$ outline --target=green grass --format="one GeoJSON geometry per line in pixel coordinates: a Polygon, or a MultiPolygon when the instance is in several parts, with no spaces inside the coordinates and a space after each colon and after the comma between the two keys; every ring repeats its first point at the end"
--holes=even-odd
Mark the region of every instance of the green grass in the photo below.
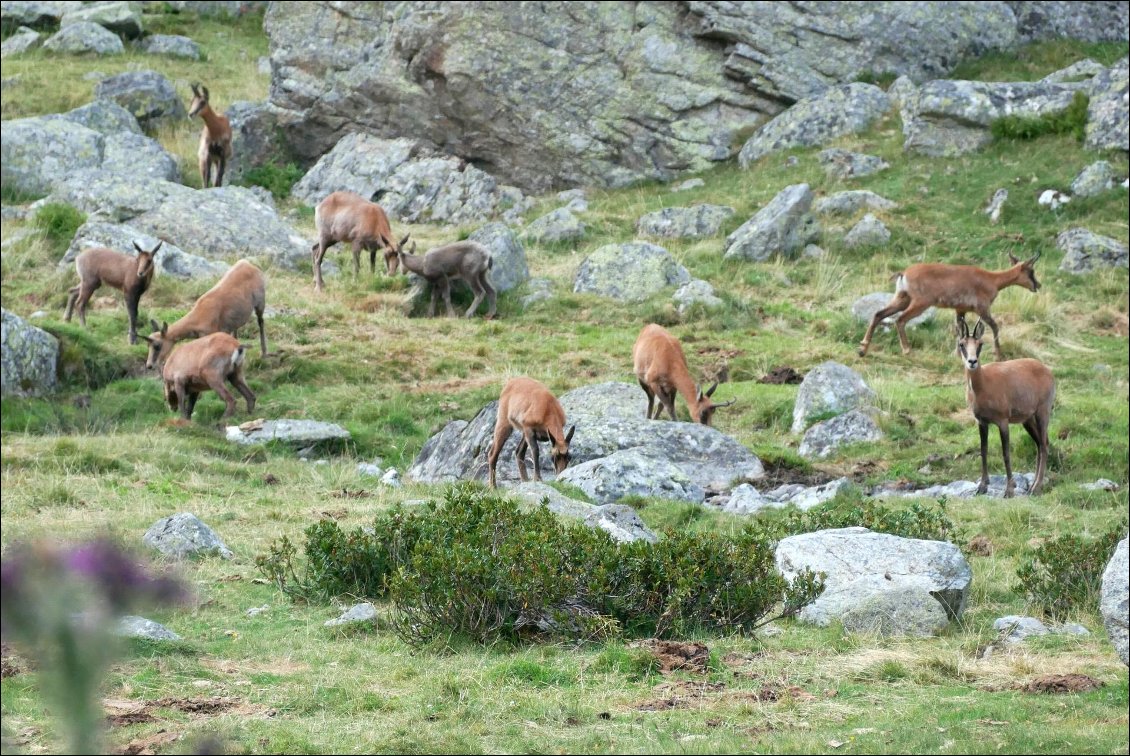
{"type": "MultiPolygon", "coordinates": [[[[588,235],[577,245],[527,247],[531,274],[554,279],[556,298],[523,312],[517,292],[501,295],[499,321],[405,318],[405,280],[345,272],[315,296],[308,272],[268,271],[270,357],[250,349],[246,374],[259,399],[256,417],[307,417],[338,422],[353,432],[353,443],[327,452],[325,466],[301,462],[286,448],[233,448],[217,429],[223,404],[212,394],[202,396],[191,428],[174,425],[140,346],[128,346],[121,295],[102,289],[92,301],[87,330],[61,319],[74,268],[54,268],[65,246],[38,232],[6,249],[0,260],[4,306],[22,315],[44,310],[37,323],[62,339],[62,392],[49,400],[5,399],[0,412],[3,544],[61,533],[74,539],[108,531],[133,544],[158,517],[190,510],[215,527],[236,554],[232,562],[206,561],[182,567],[198,598],[189,608],[151,613],[186,638],[171,650],[132,646],[103,685],[106,698],[233,697],[245,708],[198,718],[164,707],[154,721],[111,729],[107,742],[115,747],[166,728],[192,738],[215,732],[236,752],[415,752],[1067,752],[1127,751],[1127,673],[1110,648],[1094,605],[1073,615],[1094,634],[979,655],[998,616],[1034,611],[1017,588],[1016,570],[1036,542],[1067,534],[1096,538],[1126,517],[1130,287],[1124,270],[1075,276],[1059,272],[1055,234],[1076,224],[1126,242],[1130,206],[1122,190],[1071,203],[1055,214],[1035,205],[1039,189],[1064,186],[1096,156],[1065,134],[998,142],[978,154],[946,160],[904,154],[897,115],[834,145],[882,156],[892,168],[847,186],[827,179],[813,149],[796,151],[796,167],[775,154],[746,172],[728,164],[701,174],[707,185],[678,194],[657,183],[589,193],[588,235]],[[1037,357],[1058,376],[1048,492],[1037,499],[949,501],[947,511],[964,537],[985,536],[994,544],[992,556],[970,556],[975,581],[962,623],[937,640],[880,640],[786,622],[778,635],[702,637],[718,663],[706,677],[658,675],[650,659],[616,641],[588,647],[480,648],[456,641],[413,651],[386,627],[346,633],[321,627],[336,607],[292,604],[272,586],[255,583],[254,558],[280,535],[297,539],[309,524],[327,515],[354,529],[395,503],[438,496],[443,487],[412,484],[393,490],[356,474],[356,462],[376,457],[404,472],[428,437],[451,419],[470,419],[512,375],[535,375],[558,393],[605,380],[631,381],[630,346],[646,322],[663,321],[681,339],[696,374],[727,364],[731,378],[715,395],[738,403],[717,413],[715,425],[791,476],[851,476],[861,488],[900,477],[926,484],[975,477],[979,466],[977,433],[967,411],[947,313],[911,334],[912,355],[901,355],[894,332],[877,333],[867,359],[854,356],[863,328],[848,311],[857,296],[890,289],[890,275],[917,261],[975,263],[992,269],[1039,250],[1040,293],[1007,289],[994,304],[1006,357],[1037,357]],[[732,231],[785,186],[802,181],[821,195],[847,188],[868,188],[900,204],[880,216],[894,236],[882,253],[847,250],[839,240],[854,218],[826,223],[824,260],[749,264],[721,259],[721,237],[663,244],[696,276],[712,282],[726,304],[681,319],[664,296],[633,306],[571,293],[572,276],[584,255],[604,243],[633,240],[638,216],[663,207],[708,202],[736,207],[722,234],[732,231]],[[887,439],[814,464],[797,458],[798,437],[789,431],[796,388],[756,382],[777,365],[806,371],[828,358],[858,369],[878,394],[887,439]],[[1012,689],[1041,673],[1086,673],[1106,683],[1095,693],[1042,697],[1012,689]],[[1001,226],[989,226],[981,210],[1000,186],[1011,190],[1001,226]],[[1123,484],[1117,493],[1083,491],[1079,486],[1103,476],[1123,484]],[[265,605],[271,610],[251,618],[246,609],[265,605]]],[[[165,72],[186,95],[189,81],[203,80],[223,106],[267,94],[255,62],[267,49],[256,18],[232,24],[171,14],[146,17],[147,30],[192,35],[208,53],[203,64],[128,54],[117,58],[54,58],[40,52],[5,60],[5,75],[21,78],[2,92],[4,119],[65,110],[89,101],[92,69],[110,75],[137,64],[165,72]]],[[[962,65],[961,76],[1035,79],[1088,54],[1106,64],[1126,53],[1115,46],[1055,42],[962,65]]],[[[33,671],[4,678],[0,688],[5,733],[18,735],[26,752],[62,747],[33,671]]],[[[633,500],[652,528],[733,531],[743,520],[678,502],[633,500]]],[[[141,303],[143,318],[178,318],[209,285],[158,278],[141,303]]],[[[180,157],[190,180],[200,124],[190,121],[159,137],[180,157]]],[[[1013,432],[1013,466],[1030,471],[1036,450],[1023,433],[1013,432]]],[[[411,227],[423,248],[474,228],[411,227]]],[[[1003,469],[995,436],[989,450],[993,473],[1003,469]]],[[[304,211],[297,228],[312,237],[312,217],[304,211]]],[[[1114,155],[1116,171],[1127,173],[1126,155],[1114,155]]],[[[4,239],[26,224],[4,222],[4,239]]]]}

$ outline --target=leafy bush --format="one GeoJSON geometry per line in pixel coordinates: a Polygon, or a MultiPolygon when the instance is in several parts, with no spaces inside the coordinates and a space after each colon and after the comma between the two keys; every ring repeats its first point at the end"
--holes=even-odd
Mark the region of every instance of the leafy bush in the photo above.
{"type": "Polygon", "coordinates": [[[896,509],[886,506],[880,502],[858,496],[841,494],[834,499],[804,512],[790,511],[778,526],[778,536],[782,537],[828,529],[859,526],[875,531],[903,537],[927,540],[954,541],[960,538],[957,528],[946,512],[946,502],[944,498],[932,503],[914,501],[904,508],[896,509]]]}
{"type": "Polygon", "coordinates": [[[1005,116],[992,122],[990,129],[993,136],[998,139],[1011,139],[1028,140],[1050,134],[1071,134],[1080,142],[1084,141],[1089,99],[1083,92],[1076,92],[1070,105],[1063,111],[1037,116],[1025,116],[1015,115],[1005,116]]]}
{"type": "Polygon", "coordinates": [[[1042,608],[1046,615],[1059,620],[1079,608],[1094,609],[1098,604],[1103,572],[1119,540],[1124,536],[1127,526],[1125,522],[1118,527],[1095,539],[1089,539],[1074,535],[1065,535],[1042,544],[1018,567],[1019,586],[1030,602],[1042,608]]]}
{"type": "Polygon", "coordinates": [[[270,191],[275,198],[284,198],[288,196],[294,184],[302,178],[304,171],[293,163],[288,163],[284,165],[271,163],[248,170],[245,176],[246,184],[262,187],[270,191]]]}
{"type": "Polygon", "coordinates": [[[772,535],[755,523],[733,536],[669,533],[658,543],[617,544],[606,532],[563,522],[545,508],[524,512],[516,502],[471,484],[449,487],[442,505],[433,503],[409,513],[397,509],[378,518],[373,527],[346,534],[334,522],[321,522],[306,530],[305,560],[299,566],[296,547],[285,538],[272,545],[268,554],[257,559],[259,569],[292,598],[325,600],[336,595],[388,596],[393,604],[393,624],[404,639],[416,645],[453,634],[485,643],[535,636],[599,639],[618,632],[633,636],[684,634],[698,628],[752,631],[781,603],[781,616],[791,616],[823,591],[822,579],[808,572],[790,584],[774,570],[772,535]]]}
{"type": "Polygon", "coordinates": [[[72,206],[61,203],[47,203],[37,210],[33,218],[33,224],[45,234],[50,241],[57,244],[69,245],[78,229],[86,220],[86,215],[72,206]]]}

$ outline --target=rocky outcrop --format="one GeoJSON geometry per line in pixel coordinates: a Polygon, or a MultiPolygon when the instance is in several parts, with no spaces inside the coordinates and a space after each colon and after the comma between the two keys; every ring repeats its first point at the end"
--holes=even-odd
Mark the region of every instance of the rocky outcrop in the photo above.
{"type": "Polygon", "coordinates": [[[515,233],[504,223],[488,223],[469,235],[468,240],[479,243],[491,252],[492,265],[489,275],[492,286],[500,293],[514,289],[529,280],[529,272],[525,250],[515,233]]]}
{"type": "Polygon", "coordinates": [[[677,500],[698,503],[705,499],[705,489],[690,478],[679,466],[668,461],[660,455],[634,448],[616,451],[607,456],[573,465],[562,472],[557,480],[575,485],[600,504],[612,504],[629,495],[677,500]]]}
{"type": "Polygon", "coordinates": [[[235,443],[246,445],[276,441],[298,446],[308,447],[320,443],[348,441],[351,437],[349,432],[337,424],[310,420],[283,420],[261,421],[256,420],[237,426],[227,426],[226,433],[227,439],[235,443]]]}
{"type": "Polygon", "coordinates": [[[704,280],[694,279],[677,289],[672,298],[680,315],[684,314],[691,308],[697,305],[709,310],[723,306],[724,302],[715,295],[713,286],[704,280]]]}
{"type": "MultiPolygon", "coordinates": [[[[78,229],[70,246],[59,264],[60,268],[69,268],[78,254],[86,249],[94,247],[104,247],[133,255],[133,244],[137,243],[145,249],[153,249],[160,239],[126,224],[117,224],[98,221],[88,221],[78,229]]],[[[154,259],[155,264],[160,274],[182,279],[218,279],[229,267],[226,263],[210,260],[185,252],[174,244],[163,242],[154,259]]]]}
{"type": "Polygon", "coordinates": [[[226,559],[232,558],[233,553],[212,529],[192,514],[185,512],[160,519],[149,528],[144,535],[143,542],[166,556],[181,559],[216,555],[226,559]]]}
{"type": "Polygon", "coordinates": [[[64,0],[4,0],[0,5],[0,26],[5,34],[20,26],[26,26],[38,29],[52,29],[57,28],[62,16],[73,4],[64,0]]]}
{"type": "Polygon", "coordinates": [[[568,208],[559,208],[529,222],[523,233],[524,237],[532,243],[547,243],[552,244],[560,242],[578,240],[585,235],[587,228],[568,208]]]}
{"type": "Polygon", "coordinates": [[[872,532],[866,528],[854,527],[822,531],[781,539],[776,550],[777,570],[789,581],[805,569],[827,573],[823,595],[800,611],[800,621],[825,626],[837,618],[859,630],[877,630],[884,634],[921,634],[925,628],[932,634],[939,629],[930,618],[935,613],[911,608],[911,603],[929,607],[928,600],[936,601],[949,621],[958,619],[965,608],[972,580],[971,569],[957,547],[950,543],[912,539],[872,532]],[[870,627],[875,617],[887,615],[894,624],[884,622],[878,627],[870,627]],[[896,622],[898,616],[905,616],[907,622],[896,622]],[[906,607],[901,611],[889,611],[898,606],[906,607]]]}
{"type": "Polygon", "coordinates": [[[855,443],[879,441],[885,436],[869,412],[858,409],[854,409],[835,417],[815,424],[807,429],[798,450],[800,456],[807,459],[825,459],[842,446],[855,443]]]}
{"type": "Polygon", "coordinates": [[[89,103],[57,116],[46,116],[50,118],[58,118],[79,124],[100,133],[105,137],[128,133],[140,135],[142,130],[138,121],[130,112],[112,100],[104,99],[96,99],[89,103]]]}
{"type": "Polygon", "coordinates": [[[56,338],[3,308],[0,335],[0,396],[39,396],[52,393],[57,386],[57,366],[59,354],[59,343],[56,338]]]}
{"type": "Polygon", "coordinates": [[[107,2],[99,2],[78,8],[74,3],[61,17],[61,25],[64,30],[73,25],[88,23],[94,23],[118,35],[131,39],[139,38],[143,31],[141,12],[135,3],[119,0],[107,2]]]}
{"type": "Polygon", "coordinates": [[[43,44],[44,49],[57,53],[111,55],[124,53],[124,46],[120,38],[112,32],[93,22],[79,22],[65,27],[46,40],[43,44]]]}
{"type": "Polygon", "coordinates": [[[636,228],[639,235],[666,238],[702,238],[717,235],[723,223],[736,212],[733,207],[706,204],[689,207],[670,207],[644,215],[638,219],[636,228]]]}
{"type": "Polygon", "coordinates": [[[1082,170],[1073,180],[1070,189],[1072,195],[1079,197],[1095,196],[1115,188],[1118,182],[1118,177],[1112,165],[1107,160],[1101,160],[1093,163],[1082,170]]]}
{"type": "Polygon", "coordinates": [[[112,222],[124,222],[155,209],[168,200],[175,197],[184,202],[190,202],[196,191],[184,185],[164,180],[134,178],[104,171],[99,168],[72,171],[57,181],[45,201],[68,204],[88,214],[90,219],[112,222]]]}
{"type": "Polygon", "coordinates": [[[798,184],[784,188],[763,208],[726,238],[724,258],[762,262],[776,254],[788,258],[796,257],[806,244],[818,238],[821,229],[811,213],[813,194],[807,184],[798,184]]]}
{"type": "Polygon", "coordinates": [[[886,211],[898,208],[896,203],[868,190],[847,190],[817,199],[813,206],[813,212],[818,215],[850,215],[862,209],[881,211],[886,211]]]}
{"type": "Polygon", "coordinates": [[[1130,263],[1127,246],[1115,239],[1099,235],[1082,228],[1071,228],[1057,235],[1056,244],[1065,254],[1059,269],[1066,272],[1081,274],[1104,268],[1116,267],[1127,268],[1130,263]]]}
{"type": "Polygon", "coordinates": [[[1130,59],[1124,58],[1109,69],[1097,75],[1091,84],[1084,144],[1088,149],[1103,150],[1107,149],[1127,151],[1130,144],[1130,111],[1127,104],[1130,91],[1130,59]]]}
{"type": "Polygon", "coordinates": [[[1114,553],[1104,571],[1100,597],[1100,609],[1109,638],[1116,651],[1124,664],[1130,665],[1130,588],[1128,588],[1128,574],[1130,570],[1128,539],[1124,537],[1118,544],[1114,553]]]}
{"type": "Polygon", "coordinates": [[[805,486],[801,484],[784,484],[763,494],[751,484],[744,483],[736,487],[726,501],[720,505],[723,512],[739,515],[753,515],[767,509],[781,509],[791,506],[804,511],[831,500],[841,491],[850,487],[852,483],[846,478],[839,478],[824,484],[805,486]]]}
{"type": "Polygon", "coordinates": [[[594,294],[626,302],[640,301],[669,287],[677,286],[690,282],[690,276],[686,268],[677,262],[666,249],[644,242],[631,242],[620,244],[609,244],[596,249],[581,263],[574,280],[574,292],[594,294]]]}
{"type": "Polygon", "coordinates": [[[891,166],[883,159],[873,156],[836,148],[821,151],[817,158],[824,167],[826,174],[831,178],[842,180],[867,176],[887,169],[891,166]]]}
{"type": "Polygon", "coordinates": [[[850,249],[854,248],[875,247],[884,246],[890,242],[891,234],[887,227],[873,215],[868,212],[845,236],[843,242],[845,246],[850,249]]]}
{"type": "Polygon", "coordinates": [[[95,86],[95,96],[113,100],[133,114],[144,129],[153,130],[163,123],[176,123],[187,117],[187,113],[171,82],[161,74],[147,70],[122,73],[102,80],[95,86]]]}
{"type": "Polygon", "coordinates": [[[104,153],[104,139],[99,133],[78,124],[60,119],[27,118],[4,121],[3,139],[0,145],[0,174],[4,186],[17,192],[32,195],[42,195],[51,191],[54,186],[77,170],[101,167],[104,153]]]}
{"type": "Polygon", "coordinates": [[[145,37],[139,44],[140,49],[148,54],[193,60],[199,60],[201,56],[200,46],[191,38],[179,35],[171,35],[157,34],[145,37]]]}
{"type": "Polygon", "coordinates": [[[39,46],[42,42],[42,35],[29,27],[22,26],[12,35],[5,39],[0,47],[0,60],[26,52],[39,46]]]}
{"type": "Polygon", "coordinates": [[[814,368],[807,374],[799,387],[793,413],[792,433],[802,432],[811,425],[815,418],[830,415],[839,415],[856,408],[866,408],[872,406],[875,400],[875,393],[854,370],[835,362],[827,361],[814,368]]]}

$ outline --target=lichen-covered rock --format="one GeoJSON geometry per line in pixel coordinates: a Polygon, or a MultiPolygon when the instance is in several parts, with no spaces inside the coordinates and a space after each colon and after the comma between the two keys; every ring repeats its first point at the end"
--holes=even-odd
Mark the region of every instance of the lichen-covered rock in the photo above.
{"type": "Polygon", "coordinates": [[[1128,539],[1124,537],[1118,544],[1103,574],[1100,601],[1100,609],[1109,638],[1116,651],[1124,664],[1130,665],[1130,597],[1130,587],[1128,587],[1128,574],[1130,570],[1128,539]]]}
{"type": "Polygon", "coordinates": [[[867,130],[879,118],[891,109],[891,103],[885,92],[877,86],[860,82],[830,88],[816,96],[799,101],[758,129],[742,148],[739,154],[739,164],[745,168],[769,153],[796,147],[808,147],[823,144],[842,136],[867,130]]]}
{"type": "Polygon", "coordinates": [[[386,190],[386,183],[391,175],[417,152],[418,146],[414,140],[406,138],[382,139],[359,133],[351,133],[343,136],[292,188],[291,196],[310,205],[315,205],[333,191],[350,191],[371,199],[386,190]]]}
{"type": "MultiPolygon", "coordinates": [[[[889,591],[912,591],[925,600],[937,600],[951,621],[959,618],[965,607],[972,580],[972,572],[960,550],[951,543],[904,538],[892,535],[872,532],[865,528],[854,527],[815,532],[781,539],[776,550],[776,568],[786,580],[792,580],[804,569],[827,573],[824,593],[798,614],[801,621],[824,626],[889,591]]],[[[911,632],[899,626],[888,626],[889,632],[911,632]]],[[[870,612],[858,618],[863,622],[870,612]]],[[[877,606],[889,604],[883,599],[877,606]]],[[[917,626],[917,620],[907,627],[917,626]]]]}
{"type": "Polygon", "coordinates": [[[670,207],[641,216],[637,222],[638,235],[667,238],[702,238],[717,235],[723,223],[736,212],[733,207],[706,204],[689,207],[670,207]]]}
{"type": "Polygon", "coordinates": [[[1084,168],[1073,180],[1071,186],[1071,194],[1078,197],[1085,197],[1094,196],[1115,188],[1119,179],[1113,167],[1108,161],[1099,160],[1084,168]]]}
{"type": "Polygon", "coordinates": [[[844,236],[844,245],[848,248],[873,247],[884,246],[890,242],[891,234],[884,224],[873,215],[868,213],[844,236]]]}
{"type": "Polygon", "coordinates": [[[1103,268],[1116,267],[1127,268],[1130,261],[1128,246],[1112,238],[1099,235],[1083,228],[1071,228],[1057,235],[1056,245],[1066,253],[1059,269],[1066,272],[1080,274],[1103,268]]]}
{"type": "Polygon", "coordinates": [[[815,424],[807,429],[798,450],[800,456],[807,459],[825,459],[842,446],[854,443],[879,441],[885,436],[869,413],[857,408],[835,417],[815,424]]]}
{"type": "Polygon", "coordinates": [[[120,1],[99,2],[79,8],[74,3],[63,15],[60,22],[63,29],[79,24],[94,23],[118,35],[131,39],[139,38],[143,32],[141,12],[136,3],[120,1]]]}
{"type": "Polygon", "coordinates": [[[124,72],[102,80],[96,85],[95,96],[113,100],[133,114],[145,130],[151,130],[163,123],[176,123],[187,117],[187,113],[171,82],[161,74],[150,70],[124,72]]]}
{"type": "Polygon", "coordinates": [[[5,120],[0,148],[0,174],[5,189],[31,195],[43,195],[49,193],[57,183],[79,170],[100,167],[103,159],[103,136],[79,124],[61,119],[39,118],[5,120]]]}
{"type": "Polygon", "coordinates": [[[591,513],[595,506],[587,502],[568,497],[546,483],[534,481],[520,482],[506,489],[506,493],[518,498],[529,505],[538,506],[544,505],[553,513],[564,517],[583,520],[591,513]]]}
{"type": "Polygon", "coordinates": [[[39,46],[42,41],[42,35],[29,27],[22,26],[12,35],[3,41],[0,51],[0,59],[5,59],[12,56],[26,52],[39,46]]]}
{"type": "Polygon", "coordinates": [[[666,288],[681,285],[690,281],[689,272],[671,256],[667,249],[643,242],[604,245],[593,252],[581,263],[574,280],[574,291],[578,293],[590,293],[622,301],[640,301],[666,288]]]}
{"type": "Polygon", "coordinates": [[[1008,198],[1008,189],[1001,188],[995,191],[987,207],[985,208],[984,213],[989,216],[990,223],[994,225],[998,224],[1001,218],[1004,204],[1008,198]]]}
{"type": "Polygon", "coordinates": [[[1040,81],[1048,83],[1071,83],[1091,79],[1107,70],[1105,66],[1092,59],[1088,58],[1079,61],[1044,77],[1040,81]]]}
{"type": "Polygon", "coordinates": [[[61,17],[74,4],[63,0],[32,0],[28,1],[14,0],[4,0],[0,5],[0,26],[5,34],[21,26],[27,26],[36,29],[53,29],[58,27],[61,17]]]}
{"type": "MultiPolygon", "coordinates": [[[[104,247],[128,254],[134,254],[133,244],[136,243],[145,249],[153,249],[160,239],[129,225],[89,220],[78,229],[66,253],[59,264],[60,268],[67,268],[73,265],[74,258],[81,252],[91,247],[104,247]]],[[[163,242],[154,259],[155,264],[161,275],[168,275],[181,279],[218,279],[230,267],[225,263],[210,260],[185,252],[174,244],[163,242]]]]}
{"type": "Polygon", "coordinates": [[[160,519],[149,528],[144,535],[143,540],[146,545],[167,556],[179,559],[217,555],[225,559],[232,559],[233,553],[212,529],[191,513],[185,512],[160,519]]]}
{"type": "Polygon", "coordinates": [[[181,177],[178,162],[158,141],[144,135],[127,132],[121,132],[104,137],[101,171],[118,174],[134,180],[144,179],[174,182],[179,182],[181,177]]]}
{"type": "Polygon", "coordinates": [[[129,615],[120,618],[114,632],[118,637],[159,641],[174,641],[181,640],[181,636],[159,623],[140,616],[129,615]]]}
{"type": "MultiPolygon", "coordinates": [[[[868,324],[878,311],[888,306],[893,298],[892,293],[882,292],[876,292],[857,299],[852,306],[852,314],[858,322],[868,324]]],[[[936,308],[930,307],[919,315],[911,319],[906,323],[906,327],[913,329],[933,319],[936,315],[936,308]]],[[[893,326],[896,315],[887,318],[880,322],[880,326],[893,326]]]]}
{"type": "Polygon", "coordinates": [[[726,238],[724,259],[740,259],[758,262],[764,261],[776,254],[788,258],[795,257],[804,246],[819,237],[820,227],[811,214],[813,195],[807,183],[788,186],[780,192],[763,208],[726,238]]]}
{"type": "Polygon", "coordinates": [[[138,121],[130,112],[112,100],[104,99],[96,99],[89,103],[57,116],[59,118],[79,124],[107,136],[117,135],[123,133],[141,134],[142,130],[138,121]]]}
{"type": "Polygon", "coordinates": [[[147,36],[139,43],[139,47],[147,54],[160,55],[171,57],[194,60],[199,60],[201,56],[200,46],[189,37],[178,35],[171,35],[157,34],[147,36]]]}
{"type": "Polygon", "coordinates": [[[752,484],[744,483],[733,489],[729,498],[722,507],[723,512],[740,515],[752,515],[766,509],[779,509],[792,506],[801,511],[805,511],[834,498],[838,493],[851,485],[847,478],[840,478],[824,484],[809,486],[798,484],[784,484],[764,494],[760,493],[752,484]]]}
{"type": "Polygon", "coordinates": [[[493,287],[499,292],[510,291],[530,279],[525,249],[511,228],[502,223],[488,223],[469,235],[468,240],[481,244],[491,252],[492,266],[489,275],[493,287]]]}
{"type": "Polygon", "coordinates": [[[558,476],[558,480],[576,485],[591,498],[602,504],[612,504],[629,495],[670,499],[699,503],[705,498],[705,489],[696,483],[678,466],[661,457],[634,448],[617,451],[603,457],[570,466],[558,476]]]}
{"type": "Polygon", "coordinates": [[[694,279],[679,288],[672,297],[679,313],[683,314],[694,305],[700,305],[707,309],[713,309],[723,306],[724,302],[714,294],[714,289],[712,285],[702,279],[694,279]]]}
{"type": "Polygon", "coordinates": [[[584,520],[586,525],[606,531],[616,541],[620,543],[628,543],[642,540],[652,544],[658,542],[658,537],[643,521],[635,510],[631,506],[616,504],[608,504],[592,508],[594,509],[584,520]]]}
{"type": "Polygon", "coordinates": [[[226,176],[232,184],[246,182],[249,171],[268,165],[283,166],[295,162],[285,145],[279,119],[281,113],[267,103],[240,101],[230,105],[225,112],[233,131],[233,155],[227,166],[226,176]]]}
{"type": "Polygon", "coordinates": [[[866,408],[872,406],[875,400],[875,394],[858,373],[844,365],[828,360],[814,368],[807,374],[799,387],[793,413],[792,432],[797,433],[803,431],[810,426],[814,418],[831,414],[839,415],[856,408],[866,408]]]}
{"type": "Polygon", "coordinates": [[[845,632],[875,635],[882,637],[898,636],[931,637],[940,634],[950,623],[950,619],[940,602],[920,586],[914,585],[874,591],[862,596],[839,617],[845,632]]]}
{"type": "Polygon", "coordinates": [[[813,206],[813,212],[819,215],[850,215],[862,209],[881,211],[888,211],[898,208],[896,203],[868,190],[847,190],[817,199],[813,206]]]}
{"type": "Polygon", "coordinates": [[[91,53],[101,55],[112,55],[124,52],[124,46],[120,38],[112,32],[93,22],[80,22],[62,28],[43,43],[43,48],[54,52],[76,54],[91,53]]]}
{"type": "MultiPolygon", "coordinates": [[[[872,492],[873,496],[880,498],[896,497],[901,498],[921,497],[928,498],[970,498],[977,496],[978,482],[965,480],[908,490],[904,489],[891,490],[881,486],[872,492]]],[[[1034,473],[1014,473],[1015,496],[1028,496],[1034,481],[1034,473]]],[[[1006,475],[990,475],[987,491],[984,495],[990,498],[1003,498],[1007,480],[1006,475]]]]}
{"type": "Polygon", "coordinates": [[[354,625],[364,623],[371,623],[377,620],[377,614],[375,606],[371,603],[367,602],[355,604],[336,618],[328,620],[322,624],[326,627],[334,627],[346,625],[354,625]]]}
{"type": "Polygon", "coordinates": [[[878,157],[850,151],[838,148],[823,150],[818,156],[819,161],[823,165],[828,176],[835,179],[843,179],[864,177],[890,168],[890,164],[878,157]]]}
{"type": "Polygon", "coordinates": [[[1091,97],[1089,101],[1085,131],[1085,148],[1097,150],[1120,150],[1124,152],[1130,148],[1130,109],[1127,104],[1130,91],[1130,59],[1124,58],[1108,70],[1096,76],[1090,87],[1091,97]]]}
{"type": "Polygon", "coordinates": [[[0,381],[0,396],[39,396],[53,393],[57,384],[57,368],[59,353],[59,343],[55,337],[27,322],[7,309],[3,309],[0,336],[0,367],[2,374],[0,381]]]}
{"type": "Polygon", "coordinates": [[[185,202],[190,202],[196,191],[183,185],[169,181],[136,177],[103,171],[99,168],[80,169],[70,173],[56,183],[47,198],[47,202],[59,202],[70,205],[88,214],[89,219],[123,223],[155,209],[171,198],[176,197],[185,202]]]}
{"type": "Polygon", "coordinates": [[[318,443],[348,441],[351,437],[349,431],[334,423],[309,420],[273,420],[262,422],[254,421],[238,426],[227,426],[226,435],[228,440],[240,444],[247,445],[277,441],[293,445],[310,446],[318,443]]]}
{"type": "Polygon", "coordinates": [[[523,297],[521,301],[523,308],[528,308],[536,303],[549,300],[553,298],[553,283],[551,279],[542,277],[530,279],[527,286],[527,294],[523,297]]]}
{"type": "Polygon", "coordinates": [[[993,624],[993,629],[1003,636],[1004,643],[1020,643],[1030,637],[1036,637],[1050,634],[1051,630],[1037,618],[1017,615],[1008,615],[996,619],[993,624]]]}
{"type": "Polygon", "coordinates": [[[555,243],[580,239],[585,235],[587,228],[568,208],[559,208],[535,219],[528,224],[523,233],[524,237],[532,243],[555,243]]]}

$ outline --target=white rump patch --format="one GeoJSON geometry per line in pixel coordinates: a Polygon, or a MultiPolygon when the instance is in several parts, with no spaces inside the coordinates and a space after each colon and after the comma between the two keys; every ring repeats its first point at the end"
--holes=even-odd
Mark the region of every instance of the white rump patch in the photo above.
{"type": "Polygon", "coordinates": [[[903,292],[907,292],[907,287],[905,275],[900,273],[896,278],[896,286],[895,291],[896,295],[903,292]]]}
{"type": "Polygon", "coordinates": [[[233,353],[231,357],[231,367],[234,369],[239,367],[243,363],[245,350],[244,346],[240,345],[233,353]]]}

